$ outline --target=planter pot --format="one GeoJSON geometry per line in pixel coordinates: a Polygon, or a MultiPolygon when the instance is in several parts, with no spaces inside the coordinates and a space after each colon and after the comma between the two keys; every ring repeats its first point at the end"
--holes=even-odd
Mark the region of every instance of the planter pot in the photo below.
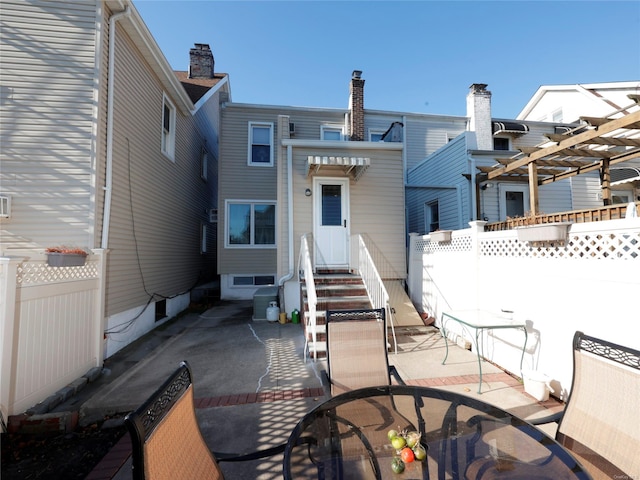
{"type": "Polygon", "coordinates": [[[81,266],[85,265],[86,257],[88,255],[77,254],[55,253],[48,253],[47,256],[48,265],[56,267],[81,266]]]}
{"type": "Polygon", "coordinates": [[[451,233],[453,233],[449,230],[444,230],[446,231],[436,231],[429,233],[431,241],[440,243],[443,242],[450,242],[451,240],[451,233]]]}
{"type": "Polygon", "coordinates": [[[520,227],[516,228],[518,239],[522,241],[534,242],[535,241],[565,241],[567,236],[567,231],[571,223],[549,223],[547,224],[543,224],[520,227]]]}

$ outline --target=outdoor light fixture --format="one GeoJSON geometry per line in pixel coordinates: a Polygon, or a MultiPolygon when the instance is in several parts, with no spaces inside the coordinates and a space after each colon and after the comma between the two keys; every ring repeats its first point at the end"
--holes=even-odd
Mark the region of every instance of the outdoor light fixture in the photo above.
{"type": "Polygon", "coordinates": [[[312,195],[312,192],[310,188],[306,188],[305,192],[305,196],[309,197],[310,196],[312,195]]]}
{"type": "Polygon", "coordinates": [[[493,186],[493,184],[489,182],[481,186],[481,190],[483,190],[483,191],[489,188],[492,188],[493,186]]]}

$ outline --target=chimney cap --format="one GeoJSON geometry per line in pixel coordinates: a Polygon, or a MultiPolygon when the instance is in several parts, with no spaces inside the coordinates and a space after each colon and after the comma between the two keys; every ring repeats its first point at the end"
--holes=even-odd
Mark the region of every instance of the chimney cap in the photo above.
{"type": "Polygon", "coordinates": [[[470,90],[474,93],[488,93],[486,89],[486,88],[489,84],[475,83],[470,86],[470,90]]]}
{"type": "Polygon", "coordinates": [[[361,79],[362,71],[358,70],[354,70],[352,73],[352,79],[361,79]]]}
{"type": "Polygon", "coordinates": [[[205,43],[194,43],[195,49],[202,50],[210,50],[210,45],[205,43]]]}

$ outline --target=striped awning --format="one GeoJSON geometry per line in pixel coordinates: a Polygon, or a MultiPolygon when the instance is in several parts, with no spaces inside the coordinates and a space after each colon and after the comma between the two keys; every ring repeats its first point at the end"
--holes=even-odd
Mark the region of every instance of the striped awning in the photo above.
{"type": "Polygon", "coordinates": [[[332,156],[317,156],[309,155],[307,162],[307,174],[312,175],[317,174],[321,169],[330,168],[336,168],[341,169],[344,173],[352,176],[356,182],[365,172],[371,163],[370,158],[366,157],[332,156]]]}

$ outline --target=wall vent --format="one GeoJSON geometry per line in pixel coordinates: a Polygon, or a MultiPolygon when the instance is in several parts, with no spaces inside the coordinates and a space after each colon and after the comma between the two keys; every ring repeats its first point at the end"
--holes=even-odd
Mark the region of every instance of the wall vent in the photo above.
{"type": "Polygon", "coordinates": [[[3,195],[1,195],[0,198],[0,218],[10,218],[11,214],[11,197],[3,195]]]}
{"type": "Polygon", "coordinates": [[[210,223],[217,223],[218,221],[218,210],[213,208],[208,210],[209,220],[210,223]]]}

